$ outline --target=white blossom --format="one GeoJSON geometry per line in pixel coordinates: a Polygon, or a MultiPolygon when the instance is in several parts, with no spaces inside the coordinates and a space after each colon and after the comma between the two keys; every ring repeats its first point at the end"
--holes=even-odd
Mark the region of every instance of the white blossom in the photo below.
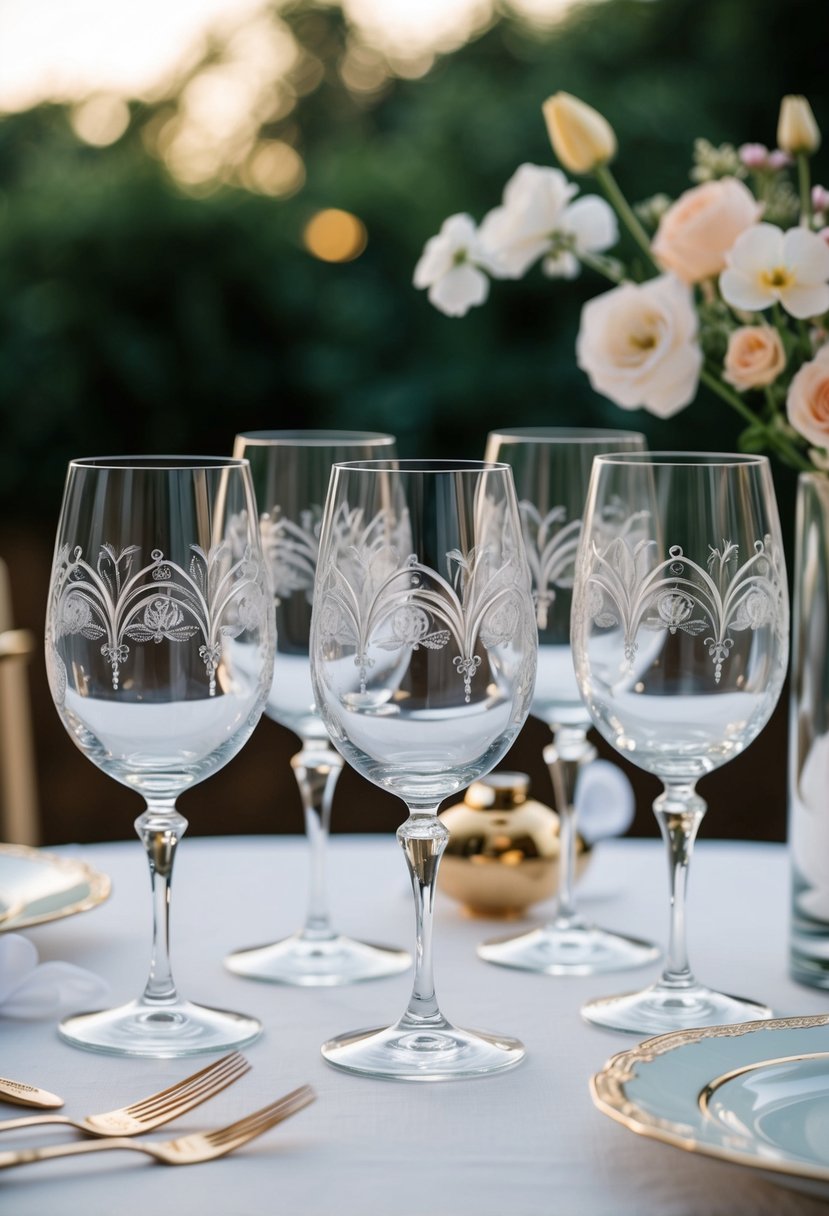
{"type": "Polygon", "coordinates": [[[737,239],[726,257],[727,267],[719,277],[720,291],[726,303],[737,310],[762,311],[777,302],[793,317],[803,319],[818,316],[829,309],[829,247],[820,235],[800,226],[786,231],[767,223],[759,223],[745,230],[737,239]]]}
{"type": "Polygon", "coordinates": [[[618,228],[613,210],[598,196],[586,196],[572,202],[579,189],[558,169],[523,163],[505,186],[502,205],[487,213],[480,227],[480,237],[498,277],[516,279],[522,277],[534,263],[543,258],[545,273],[572,279],[579,271],[579,253],[603,252],[618,240],[618,228]]]}
{"type": "Polygon", "coordinates": [[[416,288],[428,290],[428,298],[435,307],[449,316],[463,316],[472,307],[484,303],[489,293],[489,280],[484,270],[492,270],[490,259],[482,245],[478,231],[471,216],[460,213],[448,217],[444,222],[439,233],[428,240],[414,271],[413,281],[416,288]]]}

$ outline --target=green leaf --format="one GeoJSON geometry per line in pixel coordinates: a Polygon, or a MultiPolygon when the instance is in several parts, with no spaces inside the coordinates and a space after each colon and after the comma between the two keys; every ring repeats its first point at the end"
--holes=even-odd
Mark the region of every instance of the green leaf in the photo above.
{"type": "Polygon", "coordinates": [[[766,428],[759,423],[750,426],[743,430],[739,437],[738,442],[741,451],[748,453],[763,453],[768,446],[768,440],[766,428]]]}

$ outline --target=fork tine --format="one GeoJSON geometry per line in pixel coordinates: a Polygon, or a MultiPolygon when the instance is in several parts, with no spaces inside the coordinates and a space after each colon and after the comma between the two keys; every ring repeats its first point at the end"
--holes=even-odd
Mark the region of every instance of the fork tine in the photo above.
{"type": "Polygon", "coordinates": [[[303,1086],[301,1089],[272,1104],[248,1116],[229,1128],[219,1129],[206,1137],[214,1147],[234,1148],[246,1143],[261,1135],[284,1120],[297,1113],[316,1099],[316,1093],[308,1086],[303,1086]]]}
{"type": "Polygon", "coordinates": [[[140,1100],[126,1107],[126,1111],[135,1118],[149,1117],[184,1100],[198,1102],[201,1095],[217,1092],[250,1069],[250,1063],[239,1052],[233,1052],[164,1090],[140,1100]]]}
{"type": "Polygon", "coordinates": [[[233,1124],[205,1133],[205,1139],[217,1147],[237,1139],[244,1140],[251,1139],[272,1127],[288,1116],[297,1112],[316,1100],[316,1092],[308,1085],[303,1085],[267,1106],[244,1117],[233,1124]]]}
{"type": "Polygon", "coordinates": [[[175,1093],[159,1102],[155,1102],[147,1109],[139,1112],[136,1117],[140,1119],[152,1119],[163,1113],[172,1114],[183,1113],[220,1092],[250,1070],[250,1064],[243,1059],[239,1064],[205,1078],[197,1084],[182,1087],[181,1091],[175,1093]]]}

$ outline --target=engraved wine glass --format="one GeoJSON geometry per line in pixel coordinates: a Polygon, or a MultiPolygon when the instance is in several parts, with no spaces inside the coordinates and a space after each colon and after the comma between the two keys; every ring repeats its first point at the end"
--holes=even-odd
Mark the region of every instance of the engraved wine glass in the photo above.
{"type": "Polygon", "coordinates": [[[667,963],[660,979],[641,992],[591,1001],[583,1009],[584,1017],[597,1025],[649,1035],[678,1029],[769,1017],[771,1010],[753,1001],[716,992],[698,982],[689,968],[685,937],[685,888],[692,847],[707,804],[695,791],[697,781],[743,751],[763,728],[777,703],[786,673],[788,650],[788,597],[778,516],[769,464],[765,457],[690,453],[620,454],[595,458],[577,563],[572,620],[572,640],[577,681],[595,726],[619,752],[663,781],[664,789],[653,807],[669,857],[671,917],[667,963]]]}
{"type": "Polygon", "coordinates": [[[125,1055],[167,1057],[219,1050],[255,1039],[262,1029],[256,1018],[194,1004],[178,996],[169,958],[169,902],[174,855],[188,822],[176,809],[177,795],[221,768],[247,741],[261,715],[273,673],[274,628],[248,461],[225,458],[132,456],[71,461],[69,465],[50,584],[45,645],[50,691],[64,726],[88,760],[145,798],[146,809],[134,824],[148,854],[153,898],[153,940],[150,973],[142,997],[118,1008],[70,1016],[59,1025],[61,1037],[79,1047],[125,1055]]]}
{"type": "Polygon", "coordinates": [[[535,674],[537,639],[529,578],[511,472],[507,466],[473,462],[386,461],[342,464],[334,468],[324,516],[311,634],[312,674],[317,702],[334,745],[359,772],[405,801],[410,815],[396,833],[408,864],[416,903],[416,964],[413,992],[404,1015],[389,1028],[348,1033],[323,1044],[322,1055],[335,1066],[359,1074],[423,1081],[470,1077],[510,1067],[524,1057],[517,1039],[456,1028],[441,1014],[434,991],[431,936],[436,874],[449,834],[437,814],[440,803],[492,769],[512,744],[529,711],[535,674]],[[363,523],[364,534],[344,547],[339,522],[344,517],[363,523]]]}
{"type": "MultiPolygon", "coordinates": [[[[334,930],[329,911],[326,877],[326,855],[334,790],[344,762],[332,746],[315,706],[310,674],[309,635],[322,510],[334,462],[395,456],[395,437],[381,432],[310,430],[244,432],[235,438],[234,456],[248,459],[259,509],[262,542],[273,589],[278,650],[273,681],[264,713],[299,736],[302,748],[290,761],[302,798],[310,857],[310,877],[306,917],[302,928],[291,936],[268,944],[240,949],[227,956],[224,963],[232,972],[249,978],[305,986],[332,986],[393,975],[411,966],[411,956],[403,950],[354,940],[334,930]]],[[[348,547],[351,520],[341,516],[341,541],[348,547]]]]}
{"type": "Polygon", "coordinates": [[[595,758],[596,752],[586,735],[592,724],[576,683],[570,644],[570,618],[576,554],[581,533],[584,506],[594,455],[605,452],[645,451],[645,436],[635,432],[603,429],[530,427],[494,431],[487,438],[486,459],[508,463],[512,467],[531,574],[539,635],[538,677],[531,712],[548,725],[554,738],[542,753],[550,772],[560,824],[560,873],[556,913],[550,922],[521,933],[484,942],[478,948],[479,956],[490,963],[554,975],[577,976],[641,966],[659,957],[655,945],[592,924],[577,910],[574,892],[576,837],[575,789],[581,770],[595,758]]]}

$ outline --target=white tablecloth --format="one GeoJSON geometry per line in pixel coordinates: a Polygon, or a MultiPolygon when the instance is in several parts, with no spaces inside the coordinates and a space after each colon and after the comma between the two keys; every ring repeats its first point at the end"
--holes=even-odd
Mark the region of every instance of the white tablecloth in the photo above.
{"type": "MultiPolygon", "coordinates": [[[[770,1216],[826,1212],[824,1206],[742,1170],[637,1137],[593,1109],[587,1079],[610,1055],[630,1045],[630,1037],[589,1028],[578,1016],[584,999],[641,985],[653,969],[590,979],[556,979],[495,968],[476,959],[475,944],[504,926],[463,918],[447,897],[438,901],[435,940],[437,989],[444,1012],[458,1023],[518,1035],[528,1047],[525,1062],[501,1076],[447,1084],[377,1082],[338,1073],[320,1059],[319,1044],[334,1033],[394,1021],[409,996],[409,975],[338,989],[293,989],[242,980],[222,969],[224,953],[290,933],[301,919],[305,886],[305,844],[301,839],[239,838],[183,840],[176,864],[173,906],[173,960],[179,987],[190,998],[259,1015],[267,1027],[262,1039],[245,1049],[254,1069],[237,1084],[175,1124],[176,1132],[226,1123],[305,1081],[318,1089],[318,1103],[233,1157],[203,1166],[172,1170],[125,1153],[45,1163],[0,1175],[0,1211],[11,1216],[145,1216],[152,1212],[186,1216],[393,1216],[770,1216]]],[[[692,964],[706,983],[771,1002],[780,1014],[824,1012],[827,996],[791,983],[786,974],[788,874],[783,846],[701,841],[692,864],[689,915],[692,964]]],[[[116,1001],[136,996],[143,984],[149,952],[150,910],[146,864],[138,841],[63,850],[82,856],[113,878],[113,897],[94,911],[28,931],[44,959],[68,959],[109,978],[116,1001]]],[[[165,1061],[124,1059],[78,1051],[58,1040],[53,1023],[0,1020],[0,1074],[34,1082],[67,1097],[65,1113],[80,1114],[113,1108],[171,1083],[206,1062],[204,1057],[165,1061]]],[[[338,928],[366,939],[412,946],[413,910],[403,859],[391,834],[387,837],[338,837],[331,842],[331,890],[338,928]]],[[[667,921],[666,861],[657,841],[621,841],[601,845],[579,889],[584,910],[599,923],[663,941],[667,921]]],[[[30,1132],[7,1134],[3,1148],[34,1141],[30,1132]]],[[[71,1133],[38,1132],[43,1141],[71,1133]]]]}

